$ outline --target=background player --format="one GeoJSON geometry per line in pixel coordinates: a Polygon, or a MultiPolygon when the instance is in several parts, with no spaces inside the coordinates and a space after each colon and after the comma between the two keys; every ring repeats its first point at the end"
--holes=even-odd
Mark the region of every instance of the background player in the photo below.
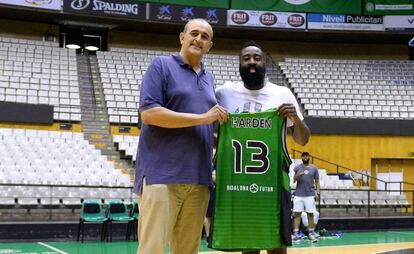
{"type": "Polygon", "coordinates": [[[308,226],[309,233],[308,237],[310,241],[317,241],[316,236],[314,232],[315,227],[314,218],[314,213],[316,210],[315,197],[317,201],[319,199],[320,191],[319,176],[317,167],[313,164],[309,164],[309,152],[302,152],[302,164],[298,165],[294,168],[295,175],[294,177],[294,181],[297,182],[294,200],[293,210],[295,214],[294,223],[294,229],[293,240],[297,240],[300,239],[299,231],[299,227],[301,218],[301,213],[306,211],[308,217],[309,227],[308,226]],[[315,191],[315,186],[316,188],[316,194],[315,191]]]}

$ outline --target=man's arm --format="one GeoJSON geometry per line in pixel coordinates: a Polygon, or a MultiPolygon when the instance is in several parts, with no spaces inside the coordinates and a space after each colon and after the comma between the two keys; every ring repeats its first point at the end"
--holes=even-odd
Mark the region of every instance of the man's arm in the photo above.
{"type": "Polygon", "coordinates": [[[282,104],[278,109],[278,114],[283,117],[289,118],[293,123],[293,131],[292,129],[293,134],[293,138],[296,143],[301,145],[305,145],[308,143],[310,135],[310,131],[308,127],[304,121],[299,118],[294,105],[292,104],[282,104]]]}
{"type": "Polygon", "coordinates": [[[316,199],[319,200],[320,194],[320,183],[319,178],[317,178],[315,179],[316,193],[316,199]]]}
{"type": "Polygon", "coordinates": [[[308,127],[304,121],[298,118],[296,122],[294,122],[293,129],[293,138],[296,143],[301,145],[303,146],[307,144],[309,140],[310,135],[310,131],[308,127]]]}
{"type": "Polygon", "coordinates": [[[295,170],[294,168],[295,173],[294,177],[293,181],[294,179],[294,184],[296,182],[303,173],[300,172],[300,170],[295,171],[295,170]]]}
{"type": "Polygon", "coordinates": [[[319,194],[320,194],[320,182],[318,177],[317,179],[315,179],[316,192],[319,194]]]}
{"type": "Polygon", "coordinates": [[[207,112],[203,114],[182,113],[173,111],[163,107],[155,107],[145,110],[141,112],[141,118],[143,123],[149,125],[153,125],[165,128],[179,128],[188,127],[205,124],[210,124],[217,120],[222,124],[227,120],[227,113],[226,109],[218,105],[216,105],[207,112]]]}
{"type": "Polygon", "coordinates": [[[141,89],[140,100],[140,112],[142,123],[148,125],[152,125],[167,128],[179,128],[188,127],[205,124],[209,124],[217,120],[221,123],[227,119],[227,114],[225,109],[217,105],[213,107],[207,112],[203,114],[196,114],[176,112],[164,107],[165,103],[165,97],[167,80],[166,75],[163,70],[163,61],[161,57],[157,57],[153,61],[145,73],[141,89]]]}

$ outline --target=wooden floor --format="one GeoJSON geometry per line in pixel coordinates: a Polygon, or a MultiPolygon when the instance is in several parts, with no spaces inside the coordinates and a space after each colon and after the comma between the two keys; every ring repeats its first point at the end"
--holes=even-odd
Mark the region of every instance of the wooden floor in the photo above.
{"type": "MultiPolygon", "coordinates": [[[[401,252],[397,254],[414,254],[414,231],[376,231],[374,232],[360,232],[344,233],[339,237],[320,237],[318,243],[311,243],[305,238],[298,242],[293,243],[293,246],[288,248],[288,254],[373,254],[380,253],[384,254],[389,251],[394,251],[398,250],[411,249],[411,252],[405,251],[407,253],[401,252]]],[[[205,254],[213,254],[226,253],[224,252],[210,251],[205,254]]],[[[266,251],[262,251],[261,254],[266,254],[266,251]]]]}
{"type": "Polygon", "coordinates": [[[377,244],[356,245],[344,246],[314,247],[291,249],[288,250],[288,254],[347,254],[369,254],[382,253],[395,250],[408,249],[414,249],[414,242],[409,243],[399,243],[377,244]]]}
{"type": "MultiPolygon", "coordinates": [[[[414,242],[409,243],[399,243],[377,244],[356,245],[342,246],[328,246],[320,247],[316,246],[312,247],[296,248],[288,248],[288,254],[375,254],[379,253],[384,254],[389,251],[401,250],[408,249],[414,250],[414,242]]],[[[203,254],[218,254],[229,253],[227,252],[220,252],[214,251],[212,252],[203,252],[203,254]]],[[[231,252],[234,254],[239,254],[242,252],[231,252]]],[[[266,254],[266,251],[263,251],[259,254],[266,254]]],[[[414,251],[413,251],[409,253],[414,253],[414,251]]]]}

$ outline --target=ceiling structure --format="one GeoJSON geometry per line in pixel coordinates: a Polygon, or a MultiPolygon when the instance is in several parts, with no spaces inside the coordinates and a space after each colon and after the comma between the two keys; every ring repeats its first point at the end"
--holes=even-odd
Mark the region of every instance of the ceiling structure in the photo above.
{"type": "MultiPolygon", "coordinates": [[[[368,31],[364,32],[358,31],[349,31],[293,30],[269,28],[230,27],[214,26],[215,37],[246,39],[255,38],[263,40],[292,41],[309,42],[325,42],[360,43],[393,44],[406,44],[414,37],[414,32],[400,31],[374,32],[368,31]]],[[[28,8],[0,5],[0,18],[5,19],[60,25],[67,25],[104,28],[111,30],[141,32],[171,34],[177,34],[182,30],[183,24],[159,22],[144,20],[137,20],[124,18],[83,15],[64,13],[28,8]]]]}

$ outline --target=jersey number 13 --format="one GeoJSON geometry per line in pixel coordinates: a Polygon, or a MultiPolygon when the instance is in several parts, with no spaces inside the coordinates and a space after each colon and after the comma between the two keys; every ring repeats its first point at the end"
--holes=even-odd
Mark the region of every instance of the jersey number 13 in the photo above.
{"type": "Polygon", "coordinates": [[[247,140],[244,147],[237,139],[232,139],[232,146],[234,150],[234,173],[239,174],[243,173],[243,159],[244,149],[248,151],[251,150],[256,150],[251,152],[251,158],[250,163],[246,163],[244,166],[244,170],[245,174],[264,174],[269,168],[269,157],[268,159],[269,150],[268,146],[262,141],[258,140],[247,140]]]}

